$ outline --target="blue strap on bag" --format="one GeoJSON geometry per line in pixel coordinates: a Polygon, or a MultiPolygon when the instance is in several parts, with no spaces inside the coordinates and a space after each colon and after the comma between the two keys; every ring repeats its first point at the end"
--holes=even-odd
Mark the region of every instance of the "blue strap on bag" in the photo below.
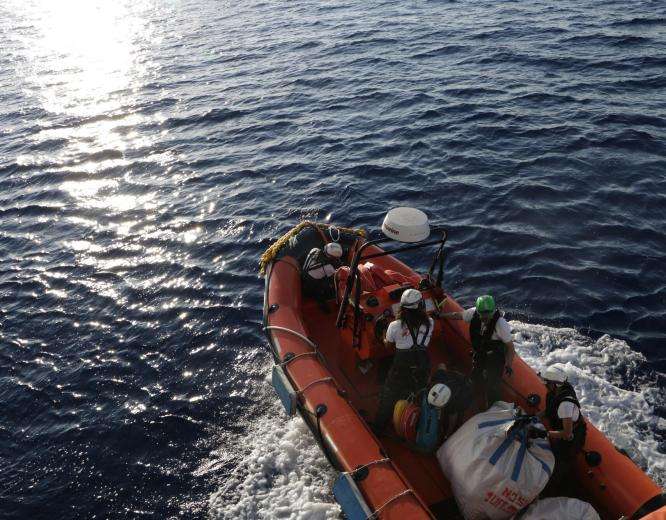
{"type": "MultiPolygon", "coordinates": [[[[491,465],[495,465],[508,449],[515,440],[519,441],[521,445],[518,451],[511,476],[511,479],[516,483],[518,479],[527,454],[528,442],[528,437],[525,428],[510,430],[507,436],[498,447],[488,460],[491,465]]],[[[542,468],[550,477],[552,473],[552,469],[538,457],[531,453],[529,454],[539,462],[542,468]]],[[[484,427],[490,426],[490,423],[484,423],[484,427]]],[[[546,447],[539,443],[540,447],[544,448],[546,447]]],[[[498,420],[496,424],[501,424],[498,420]]],[[[479,425],[480,429],[483,426],[479,425]]]]}

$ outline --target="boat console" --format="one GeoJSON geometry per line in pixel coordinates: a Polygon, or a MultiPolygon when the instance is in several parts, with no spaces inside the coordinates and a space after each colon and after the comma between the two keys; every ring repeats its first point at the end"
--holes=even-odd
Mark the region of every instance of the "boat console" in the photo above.
{"type": "Polygon", "coordinates": [[[376,360],[393,355],[394,349],[386,347],[384,343],[385,332],[390,322],[397,318],[402,293],[409,288],[421,289],[428,314],[437,310],[432,288],[427,280],[416,274],[408,276],[389,269],[385,270],[371,262],[358,265],[358,274],[351,290],[347,291],[347,283],[349,279],[349,267],[339,267],[335,277],[337,302],[341,302],[344,295],[348,294],[348,307],[344,326],[341,331],[345,343],[353,346],[358,360],[363,361],[375,359],[376,360]]]}

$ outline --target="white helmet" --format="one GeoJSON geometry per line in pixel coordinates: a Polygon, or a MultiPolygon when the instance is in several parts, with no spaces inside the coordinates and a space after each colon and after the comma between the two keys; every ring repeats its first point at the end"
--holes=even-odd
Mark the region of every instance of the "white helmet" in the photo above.
{"type": "Polygon", "coordinates": [[[415,289],[408,289],[403,292],[401,297],[400,304],[402,308],[414,309],[418,308],[420,303],[422,300],[422,295],[420,291],[415,289]]]}
{"type": "Polygon", "coordinates": [[[442,408],[447,404],[451,397],[451,390],[447,385],[440,383],[437,384],[433,385],[428,394],[428,400],[429,404],[438,408],[442,408]]]}
{"type": "Polygon", "coordinates": [[[544,380],[548,382],[559,383],[563,383],[567,381],[567,376],[565,372],[561,368],[553,366],[548,368],[541,376],[544,380]]]}
{"type": "Polygon", "coordinates": [[[341,258],[343,253],[342,248],[339,243],[335,242],[325,244],[324,251],[328,256],[336,258],[341,258]]]}

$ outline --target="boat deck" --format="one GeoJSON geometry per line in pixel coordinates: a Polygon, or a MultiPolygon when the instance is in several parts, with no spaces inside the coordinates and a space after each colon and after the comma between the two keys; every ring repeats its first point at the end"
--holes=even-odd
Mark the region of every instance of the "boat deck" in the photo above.
{"type": "MultiPolygon", "coordinates": [[[[309,337],[317,344],[335,378],[346,390],[350,401],[367,421],[372,421],[375,415],[381,387],[391,362],[391,357],[377,362],[364,374],[356,366],[346,366],[342,349],[351,347],[344,344],[340,337],[340,331],[335,326],[334,302],[330,305],[331,313],[324,313],[314,301],[308,300],[303,302],[305,322],[309,337]]],[[[453,519],[460,518],[449,483],[443,474],[434,454],[426,455],[418,453],[410,449],[405,442],[398,438],[390,426],[380,440],[388,456],[392,458],[413,487],[437,516],[453,519]]],[[[441,335],[433,336],[429,350],[430,359],[433,367],[442,362],[446,363],[448,367],[457,368],[456,360],[449,356],[441,335]]],[[[475,405],[469,411],[469,415],[473,415],[480,408],[475,405]]]]}

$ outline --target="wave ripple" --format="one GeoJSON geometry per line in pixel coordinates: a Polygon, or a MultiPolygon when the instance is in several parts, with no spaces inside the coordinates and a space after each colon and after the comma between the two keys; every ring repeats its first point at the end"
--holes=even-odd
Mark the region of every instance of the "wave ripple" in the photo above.
{"type": "Polygon", "coordinates": [[[37,518],[238,517],[336,517],[337,511],[320,476],[326,467],[298,423],[282,421],[264,378],[270,359],[259,331],[262,295],[256,260],[273,239],[304,218],[375,229],[389,206],[416,205],[450,229],[447,288],[466,305],[480,292],[493,292],[517,329],[521,353],[536,367],[560,362],[583,389],[585,408],[596,423],[663,484],[665,341],[666,185],[666,11],[650,0],[583,4],[569,0],[500,4],[486,0],[449,2],[374,0],[362,3],[185,0],[174,2],[88,0],[74,3],[9,0],[0,7],[3,44],[0,66],[0,393],[5,419],[0,427],[1,497],[5,516],[37,518]]]}

